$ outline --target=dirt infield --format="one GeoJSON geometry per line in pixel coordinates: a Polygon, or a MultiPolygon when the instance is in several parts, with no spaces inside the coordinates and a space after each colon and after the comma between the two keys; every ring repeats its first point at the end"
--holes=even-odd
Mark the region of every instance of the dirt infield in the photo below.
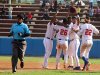
{"type": "MultiPolygon", "coordinates": [[[[23,70],[43,70],[42,67],[42,63],[32,62],[25,62],[25,65],[23,70]]],[[[8,62],[0,61],[0,71],[11,70],[11,62],[8,62]]],[[[91,64],[90,67],[90,71],[94,72],[95,71],[100,71],[100,64],[96,65],[98,64],[91,64]]],[[[50,70],[54,70],[55,68],[55,63],[49,63],[49,66],[48,66],[50,70]]],[[[63,65],[62,63],[61,66],[60,66],[62,70],[64,70],[63,65]]],[[[20,62],[18,62],[18,67],[17,65],[18,69],[20,69],[20,65],[19,67],[20,62]]],[[[81,66],[83,66],[82,64],[81,66]]]]}

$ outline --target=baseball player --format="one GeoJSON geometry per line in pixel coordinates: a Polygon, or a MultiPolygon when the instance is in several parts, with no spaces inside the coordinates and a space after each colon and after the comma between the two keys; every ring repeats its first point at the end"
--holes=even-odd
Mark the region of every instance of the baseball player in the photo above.
{"type": "Polygon", "coordinates": [[[59,26],[57,25],[55,28],[56,30],[58,30],[58,32],[56,36],[57,39],[57,45],[56,45],[57,53],[56,53],[56,69],[60,69],[59,65],[60,66],[60,55],[61,55],[63,49],[63,54],[64,54],[64,66],[66,69],[67,59],[68,59],[67,49],[68,49],[68,37],[69,37],[69,31],[71,31],[69,30],[69,27],[66,26],[67,25],[67,19],[65,18],[63,19],[63,23],[61,23],[62,24],[62,26],[59,26]],[[66,26],[66,27],[65,27],[66,26]]]}
{"type": "Polygon", "coordinates": [[[85,25],[84,23],[81,27],[81,29],[78,33],[78,35],[82,35],[82,41],[80,51],[80,57],[82,57],[83,62],[84,60],[84,65],[82,70],[89,70],[89,59],[88,61],[89,57],[89,53],[93,44],[93,37],[92,39],[93,33],[98,34],[99,34],[99,30],[94,26],[91,24],[90,23],[90,19],[91,18],[87,17],[85,19],[85,25]]]}
{"type": "MultiPolygon", "coordinates": [[[[66,17],[68,20],[67,24],[69,25],[72,24],[72,17],[68,16],[70,17],[66,17]]],[[[62,55],[62,60],[64,60],[64,55],[62,55]]],[[[62,22],[63,22],[63,20],[59,21],[62,22]]]]}
{"type": "Polygon", "coordinates": [[[79,17],[74,17],[76,16],[72,17],[72,23],[70,25],[71,30],[69,38],[70,38],[70,42],[68,50],[69,58],[69,64],[68,69],[79,70],[80,70],[80,65],[78,56],[77,52],[78,54],[78,50],[80,43],[79,37],[76,32],[80,31],[79,30],[79,24],[80,22],[79,17]],[[74,64],[73,59],[74,57],[75,62],[75,66],[74,64]],[[74,67],[75,67],[75,68],[74,69],[74,67]]]}
{"type": "Polygon", "coordinates": [[[45,49],[44,62],[42,66],[43,68],[47,69],[48,67],[48,59],[50,56],[52,51],[53,45],[53,39],[55,34],[54,25],[55,27],[54,23],[56,19],[56,15],[58,14],[55,14],[55,15],[47,25],[47,28],[44,40],[43,41],[43,42],[45,49]]]}

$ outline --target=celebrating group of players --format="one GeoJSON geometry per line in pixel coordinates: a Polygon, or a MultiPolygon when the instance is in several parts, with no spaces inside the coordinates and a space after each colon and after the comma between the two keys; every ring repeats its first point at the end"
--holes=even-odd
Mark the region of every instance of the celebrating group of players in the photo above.
{"type": "Polygon", "coordinates": [[[80,52],[80,56],[84,62],[84,66],[83,66],[82,70],[89,70],[89,68],[90,64],[88,58],[89,60],[89,53],[93,44],[93,33],[97,34],[95,35],[99,34],[99,30],[94,26],[91,24],[90,23],[90,19],[87,15],[84,20],[85,22],[84,24],[80,24],[80,18],[79,16],[75,16],[64,18],[64,19],[60,21],[56,19],[57,12],[55,15],[47,25],[47,29],[43,43],[45,48],[44,62],[42,66],[42,67],[46,69],[48,68],[48,59],[50,56],[52,51],[53,45],[53,39],[56,34],[57,43],[56,46],[56,51],[57,49],[56,54],[56,69],[60,69],[60,57],[63,50],[64,60],[64,68],[69,69],[77,70],[81,70],[78,54],[78,51],[79,47],[80,46],[80,52]],[[80,36],[82,37],[81,47],[80,45],[80,36]],[[67,66],[68,64],[69,61],[69,66],[67,66]],[[75,65],[74,63],[73,61],[75,61],[75,65]],[[69,39],[69,43],[68,41],[69,39]]]}

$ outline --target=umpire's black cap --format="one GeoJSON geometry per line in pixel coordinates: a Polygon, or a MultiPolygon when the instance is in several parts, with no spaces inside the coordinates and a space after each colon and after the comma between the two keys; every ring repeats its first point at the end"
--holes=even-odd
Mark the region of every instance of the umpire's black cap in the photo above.
{"type": "Polygon", "coordinates": [[[19,19],[24,19],[24,15],[22,14],[18,14],[17,17],[19,19]]]}

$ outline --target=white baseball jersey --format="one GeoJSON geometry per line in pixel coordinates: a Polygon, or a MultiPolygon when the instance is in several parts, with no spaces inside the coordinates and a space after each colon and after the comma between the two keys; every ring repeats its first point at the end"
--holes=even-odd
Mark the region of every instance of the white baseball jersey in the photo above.
{"type": "Polygon", "coordinates": [[[67,28],[63,26],[58,26],[58,24],[55,28],[57,31],[58,29],[58,32],[56,36],[57,39],[60,40],[58,39],[64,40],[68,40],[69,36],[69,31],[70,31],[69,27],[67,28]]]}
{"type": "Polygon", "coordinates": [[[76,24],[71,23],[69,26],[70,26],[71,31],[69,36],[70,40],[77,39],[79,39],[79,37],[76,32],[75,32],[71,29],[78,30],[79,30],[79,26],[76,24]]]}
{"type": "Polygon", "coordinates": [[[77,33],[80,35],[82,35],[82,40],[92,40],[93,34],[93,33],[98,34],[99,34],[99,30],[94,26],[91,24],[86,23],[82,25],[81,28],[81,30],[77,33]]]}
{"type": "Polygon", "coordinates": [[[55,33],[54,29],[55,25],[52,23],[50,26],[50,21],[47,25],[47,29],[46,32],[45,37],[48,37],[53,39],[54,37],[54,33],[55,33]]]}

